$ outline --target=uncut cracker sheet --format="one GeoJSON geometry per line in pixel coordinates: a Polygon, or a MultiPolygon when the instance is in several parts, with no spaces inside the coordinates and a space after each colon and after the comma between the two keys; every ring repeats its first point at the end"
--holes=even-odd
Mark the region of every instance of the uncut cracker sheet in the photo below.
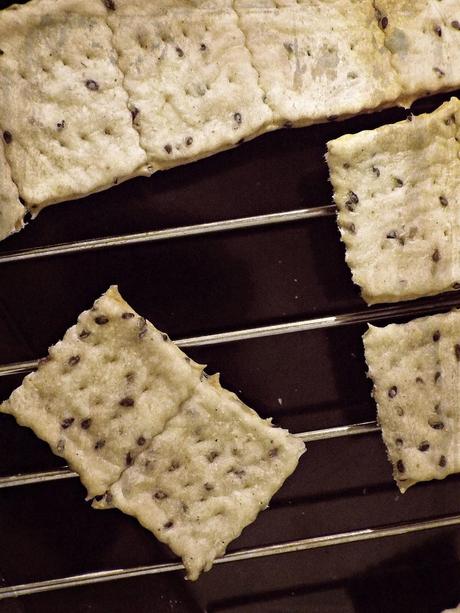
{"type": "Polygon", "coordinates": [[[157,2],[145,2],[141,0],[117,0],[115,10],[109,12],[109,22],[114,34],[114,44],[119,54],[119,64],[125,76],[124,85],[129,94],[134,123],[139,132],[141,143],[147,152],[151,166],[163,168],[192,161],[230,147],[267,129],[271,123],[272,111],[263,101],[264,95],[258,84],[258,76],[251,64],[251,59],[230,0],[161,0],[157,2]]]}
{"type": "Polygon", "coordinates": [[[295,125],[300,126],[361,112],[366,109],[371,109],[397,99],[402,91],[390,62],[390,54],[384,45],[384,35],[378,24],[371,0],[284,0],[277,2],[270,0],[236,0],[235,6],[240,18],[240,24],[253,58],[253,63],[260,76],[260,84],[266,93],[268,104],[274,109],[275,119],[279,124],[295,125]]]}
{"type": "Polygon", "coordinates": [[[402,493],[416,482],[443,478],[460,470],[460,311],[456,310],[449,313],[417,319],[405,324],[394,324],[381,328],[370,326],[364,337],[365,354],[370,376],[374,383],[374,395],[378,408],[378,418],[393,470],[394,477],[402,493]]]}
{"type": "Polygon", "coordinates": [[[177,555],[181,556],[189,578],[195,581],[201,572],[210,569],[215,558],[223,554],[228,544],[239,535],[245,526],[254,521],[258,513],[266,508],[272,496],[294,470],[304,449],[304,444],[286,431],[272,426],[269,420],[263,420],[235,396],[221,387],[216,376],[201,382],[192,395],[182,406],[178,414],[167,423],[163,432],[154,438],[150,446],[109,490],[105,501],[134,516],[160,540],[168,545],[177,555]]]}
{"type": "Polygon", "coordinates": [[[27,426],[50,445],[54,453],[63,457],[79,475],[90,497],[104,493],[156,434],[162,431],[167,420],[177,413],[179,407],[192,393],[200,379],[202,368],[193,362],[163,334],[143,318],[136,314],[113,286],[94,305],[92,309],[81,314],[76,325],[69,329],[62,340],[50,348],[49,357],[42,360],[38,370],[25,378],[22,384],[0,408],[4,412],[12,414],[21,425],[27,426]]]}
{"type": "Polygon", "coordinates": [[[146,161],[145,152],[141,149],[128,107],[128,97],[122,86],[122,75],[117,65],[117,57],[112,45],[112,33],[106,22],[106,9],[101,2],[89,0],[43,0],[0,11],[0,126],[5,146],[5,153],[21,196],[34,214],[48,204],[79,197],[105,188],[137,174],[148,173],[142,168],[146,161]]]}
{"type": "Polygon", "coordinates": [[[460,279],[459,243],[460,215],[460,101],[454,98],[432,113],[409,118],[405,121],[352,135],[347,135],[328,143],[328,162],[341,235],[346,247],[346,260],[352,271],[354,280],[361,288],[363,297],[368,303],[391,302],[436,294],[459,287],[460,279]]]}

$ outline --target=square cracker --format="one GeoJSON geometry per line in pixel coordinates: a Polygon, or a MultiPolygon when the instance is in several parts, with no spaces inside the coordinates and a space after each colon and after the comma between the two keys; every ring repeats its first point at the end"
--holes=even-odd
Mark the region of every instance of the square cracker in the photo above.
{"type": "Polygon", "coordinates": [[[372,0],[255,0],[236,0],[235,6],[240,18],[240,24],[253,58],[253,63],[260,76],[259,82],[267,95],[267,101],[274,110],[276,122],[300,126],[361,112],[396,100],[400,93],[400,86],[390,62],[390,54],[384,46],[384,34],[378,26],[372,0]]]}
{"type": "Polygon", "coordinates": [[[408,104],[418,97],[442,90],[455,89],[459,86],[460,72],[460,12],[458,0],[376,0],[375,4],[381,26],[384,26],[385,44],[392,54],[392,64],[398,74],[403,90],[403,94],[408,100],[408,104]]]}
{"type": "Polygon", "coordinates": [[[160,0],[150,3],[143,0],[117,0],[116,9],[109,14],[109,23],[114,33],[114,44],[119,54],[119,64],[125,76],[124,85],[129,94],[134,123],[139,131],[141,143],[147,153],[151,164],[164,168],[196,160],[232,146],[267,130],[272,118],[272,110],[263,102],[264,94],[258,84],[258,76],[251,64],[251,59],[230,0],[160,0]]]}
{"type": "Polygon", "coordinates": [[[458,287],[460,280],[459,245],[460,237],[460,145],[458,140],[460,133],[460,101],[454,98],[432,113],[409,118],[405,121],[352,135],[347,135],[328,143],[327,155],[341,235],[346,247],[346,260],[352,271],[354,282],[361,286],[363,298],[370,304],[412,299],[421,296],[432,295],[458,287]]]}
{"type": "Polygon", "coordinates": [[[443,478],[460,470],[460,310],[455,310],[449,313],[416,319],[406,324],[394,324],[381,328],[370,326],[364,337],[365,354],[370,376],[374,383],[374,396],[378,409],[378,418],[393,470],[394,477],[402,493],[416,482],[443,478]]]}
{"type": "Polygon", "coordinates": [[[201,382],[192,395],[181,407],[179,413],[167,423],[163,432],[154,438],[150,445],[123,474],[106,495],[105,502],[131,515],[182,558],[189,579],[196,580],[201,572],[209,570],[215,558],[223,555],[229,542],[238,537],[245,526],[254,521],[258,513],[266,508],[272,496],[294,470],[305,448],[303,442],[281,429],[273,427],[270,420],[263,420],[231,393],[222,388],[215,376],[201,382]]]}
{"type": "Polygon", "coordinates": [[[69,329],[62,340],[50,349],[49,356],[42,361],[37,371],[28,375],[7,401],[0,406],[0,410],[13,415],[20,424],[32,428],[36,435],[46,441],[57,455],[64,457],[81,478],[89,497],[104,493],[156,434],[162,431],[167,420],[177,413],[180,405],[191,396],[200,379],[202,368],[193,362],[163,334],[143,318],[136,314],[121,297],[114,286],[94,303],[92,309],[81,314],[76,325],[69,329]]]}
{"type": "Polygon", "coordinates": [[[3,140],[0,140],[0,241],[15,232],[21,230],[24,224],[23,220],[26,210],[19,200],[19,196],[17,188],[12,180],[10,168],[5,158],[4,151],[3,140]]]}
{"type": "Polygon", "coordinates": [[[148,174],[145,168],[146,156],[139,144],[139,137],[132,124],[132,118],[128,108],[128,97],[122,86],[122,75],[117,65],[117,56],[112,45],[112,33],[106,22],[106,8],[101,3],[90,0],[42,0],[0,11],[0,130],[12,135],[4,151],[11,167],[13,178],[26,204],[34,214],[48,204],[79,197],[100,190],[137,174],[148,174]]]}

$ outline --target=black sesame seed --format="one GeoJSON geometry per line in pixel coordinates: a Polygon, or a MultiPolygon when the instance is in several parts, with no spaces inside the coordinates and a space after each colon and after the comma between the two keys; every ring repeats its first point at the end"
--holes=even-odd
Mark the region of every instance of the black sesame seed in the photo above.
{"type": "Polygon", "coordinates": [[[136,316],[135,315],[135,314],[131,312],[125,312],[121,315],[122,319],[130,319],[136,316]]]}
{"type": "Polygon", "coordinates": [[[460,344],[456,344],[454,348],[456,360],[459,362],[460,362],[460,344]]]}
{"type": "Polygon", "coordinates": [[[189,136],[187,138],[186,136],[185,142],[186,146],[191,146],[193,143],[193,137],[189,136]]]}
{"type": "Polygon", "coordinates": [[[78,355],[74,355],[76,356],[71,356],[68,361],[69,366],[74,366],[80,362],[80,356],[78,355]]]}
{"type": "Polygon", "coordinates": [[[153,495],[154,498],[158,500],[163,500],[167,498],[168,496],[164,491],[160,490],[157,490],[153,495]]]}
{"type": "Polygon", "coordinates": [[[175,49],[178,56],[182,58],[184,56],[184,52],[183,51],[180,47],[176,47],[175,49]]]}
{"type": "Polygon", "coordinates": [[[70,417],[66,418],[61,422],[61,427],[62,429],[66,429],[68,428],[74,423],[75,419],[76,418],[70,417]]]}
{"type": "Polygon", "coordinates": [[[399,473],[403,473],[405,472],[405,468],[404,464],[402,460],[398,460],[397,464],[396,465],[397,469],[399,473]]]}
{"type": "Polygon", "coordinates": [[[451,22],[451,25],[454,29],[459,30],[460,30],[460,22],[457,20],[455,20],[451,22]]]}
{"type": "Polygon", "coordinates": [[[94,321],[95,321],[96,324],[100,325],[104,325],[108,323],[109,321],[108,317],[101,315],[102,316],[97,316],[94,321]]]}
{"type": "Polygon", "coordinates": [[[387,28],[388,24],[388,18],[385,16],[383,16],[380,20],[380,27],[384,30],[387,28]]]}
{"type": "Polygon", "coordinates": [[[130,407],[134,406],[135,403],[133,398],[129,397],[125,397],[119,401],[119,405],[123,407],[130,407]]]}
{"type": "Polygon", "coordinates": [[[442,36],[442,30],[440,26],[439,25],[435,25],[433,29],[436,34],[440,37],[442,36]]]}
{"type": "Polygon", "coordinates": [[[439,68],[437,67],[433,67],[433,70],[438,77],[441,78],[445,76],[445,72],[439,68]]]}
{"type": "Polygon", "coordinates": [[[345,169],[349,169],[350,168],[350,164],[347,162],[346,161],[343,165],[344,170],[345,169]]]}
{"type": "Polygon", "coordinates": [[[434,342],[438,342],[440,339],[441,335],[439,330],[438,330],[434,332],[433,337],[432,337],[434,342]]]}
{"type": "Polygon", "coordinates": [[[443,207],[447,207],[448,205],[448,201],[446,197],[444,196],[440,196],[439,199],[440,203],[443,207]]]}
{"type": "Polygon", "coordinates": [[[396,186],[398,187],[402,187],[404,185],[403,181],[399,178],[398,177],[394,177],[394,181],[396,186]]]}
{"type": "Polygon", "coordinates": [[[83,420],[82,420],[80,424],[81,428],[85,430],[89,429],[91,425],[92,421],[92,419],[91,418],[87,418],[83,420]]]}
{"type": "Polygon", "coordinates": [[[63,120],[57,123],[56,126],[59,130],[62,130],[65,126],[66,123],[64,119],[63,120]]]}
{"type": "Polygon", "coordinates": [[[4,131],[3,134],[3,138],[6,144],[10,144],[12,142],[13,138],[11,132],[7,131],[4,131]]]}
{"type": "Polygon", "coordinates": [[[201,51],[205,51],[207,48],[206,44],[202,43],[201,42],[200,49],[201,51]]]}
{"type": "Polygon", "coordinates": [[[441,421],[437,421],[439,422],[434,422],[428,424],[435,430],[440,430],[444,429],[444,423],[441,421]]]}
{"type": "Polygon", "coordinates": [[[397,386],[392,386],[388,391],[388,395],[390,398],[394,398],[397,394],[398,393],[398,389],[397,386]]]}
{"type": "Polygon", "coordinates": [[[212,451],[206,456],[208,461],[208,462],[212,463],[219,455],[220,454],[216,451],[212,451]]]}
{"type": "Polygon", "coordinates": [[[85,84],[87,88],[91,91],[95,91],[99,90],[99,86],[97,82],[91,79],[87,80],[86,80],[85,84]]]}
{"type": "Polygon", "coordinates": [[[172,152],[172,148],[171,144],[167,144],[164,146],[164,150],[169,154],[173,153],[172,152]]]}
{"type": "Polygon", "coordinates": [[[114,0],[104,0],[104,3],[107,9],[110,10],[114,11],[116,10],[116,6],[115,5],[114,0]]]}
{"type": "Polygon", "coordinates": [[[133,463],[133,459],[130,452],[129,451],[126,455],[125,461],[127,466],[131,466],[133,463]]]}
{"type": "Polygon", "coordinates": [[[165,342],[167,342],[169,339],[168,335],[166,333],[162,333],[162,337],[165,342]]]}
{"type": "Polygon", "coordinates": [[[434,376],[434,381],[436,384],[441,377],[441,372],[439,371],[437,371],[434,376]]]}
{"type": "Polygon", "coordinates": [[[443,455],[441,455],[439,461],[439,466],[441,467],[445,467],[447,463],[447,460],[445,456],[443,455]]]}
{"type": "Polygon", "coordinates": [[[141,111],[136,107],[134,107],[131,110],[131,114],[133,122],[141,111]]]}
{"type": "Polygon", "coordinates": [[[233,115],[235,121],[239,126],[242,122],[242,117],[241,113],[237,112],[233,115]]]}
{"type": "Polygon", "coordinates": [[[359,202],[359,197],[353,191],[349,191],[347,197],[347,201],[346,199],[345,205],[348,210],[353,211],[355,210],[356,206],[359,202]]]}
{"type": "Polygon", "coordinates": [[[428,441],[424,441],[420,443],[418,447],[418,450],[422,452],[426,452],[430,447],[430,445],[428,441]]]}
{"type": "Polygon", "coordinates": [[[399,447],[401,447],[403,444],[403,439],[399,438],[398,437],[395,441],[395,444],[399,447]]]}
{"type": "Polygon", "coordinates": [[[86,338],[91,334],[88,330],[84,329],[79,335],[79,338],[82,339],[86,338]]]}
{"type": "Polygon", "coordinates": [[[137,440],[137,445],[142,446],[145,444],[146,440],[143,436],[140,436],[137,440]]]}
{"type": "Polygon", "coordinates": [[[438,249],[435,249],[435,250],[432,255],[432,259],[435,263],[439,262],[441,258],[440,253],[438,249]]]}
{"type": "Polygon", "coordinates": [[[171,528],[174,524],[174,522],[173,521],[169,521],[167,522],[162,526],[166,529],[167,529],[171,528]]]}
{"type": "Polygon", "coordinates": [[[96,451],[97,450],[103,448],[105,446],[106,442],[104,439],[101,439],[96,442],[94,447],[96,451]]]}

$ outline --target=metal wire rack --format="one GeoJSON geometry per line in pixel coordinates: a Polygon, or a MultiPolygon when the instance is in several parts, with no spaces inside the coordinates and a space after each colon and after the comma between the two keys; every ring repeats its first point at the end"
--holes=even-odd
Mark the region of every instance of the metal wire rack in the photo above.
{"type": "MultiPolygon", "coordinates": [[[[107,248],[126,246],[142,242],[176,239],[199,234],[206,234],[300,221],[334,215],[335,209],[334,205],[329,205],[273,214],[263,215],[136,234],[122,235],[12,252],[0,255],[0,264],[9,263],[107,248]]],[[[454,292],[439,299],[426,301],[421,304],[401,304],[291,322],[180,339],[174,341],[181,347],[195,347],[334,327],[347,326],[382,320],[427,314],[444,309],[460,306],[460,293],[454,292]]],[[[460,513],[421,521],[414,521],[397,524],[372,527],[346,532],[329,534],[272,545],[245,549],[228,554],[217,560],[217,564],[240,561],[338,545],[413,533],[460,525],[460,513]]],[[[0,588],[0,600],[64,588],[175,571],[183,568],[181,563],[167,563],[86,573],[54,579],[15,585],[0,588]]],[[[359,423],[297,433],[296,436],[307,442],[377,433],[381,430],[375,421],[359,423]]],[[[77,477],[67,466],[54,470],[23,474],[15,474],[0,478],[0,488],[8,488],[77,477]]],[[[37,360],[0,365],[0,378],[28,372],[36,368],[37,360]]]]}

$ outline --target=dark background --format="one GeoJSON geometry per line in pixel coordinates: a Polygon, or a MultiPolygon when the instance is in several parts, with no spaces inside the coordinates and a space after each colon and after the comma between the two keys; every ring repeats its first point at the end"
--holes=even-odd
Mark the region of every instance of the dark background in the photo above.
{"type": "MultiPolygon", "coordinates": [[[[115,282],[133,307],[175,338],[342,313],[368,310],[351,281],[333,216],[290,224],[33,261],[0,264],[0,364],[41,357],[108,285],[115,282]]],[[[185,582],[182,572],[107,583],[0,602],[0,613],[212,612],[227,613],[389,613],[398,612],[437,613],[460,602],[460,528],[452,528],[217,566],[195,583],[185,582]]],[[[407,111],[398,109],[310,128],[273,132],[233,150],[193,164],[131,181],[103,193],[45,210],[26,230],[0,244],[0,253],[73,240],[178,226],[329,204],[332,198],[324,157],[326,140],[404,118],[407,111]]],[[[460,512],[460,477],[418,485],[402,497],[394,484],[379,434],[310,443],[298,469],[272,501],[271,509],[260,516],[228,550],[238,549],[460,512]]],[[[273,416],[276,423],[297,432],[376,419],[360,340],[366,326],[358,325],[192,349],[189,355],[209,365],[209,372],[222,371],[222,382],[263,416],[273,416]]],[[[77,573],[169,561],[175,558],[133,519],[116,511],[96,512],[84,501],[84,490],[76,479],[0,490],[0,586],[64,576],[77,573]]],[[[45,470],[62,464],[43,443],[7,416],[0,416],[0,475],[45,470]]],[[[0,378],[0,401],[20,383],[21,377],[0,378]]],[[[413,112],[433,110],[448,94],[417,102],[413,112]]]]}

